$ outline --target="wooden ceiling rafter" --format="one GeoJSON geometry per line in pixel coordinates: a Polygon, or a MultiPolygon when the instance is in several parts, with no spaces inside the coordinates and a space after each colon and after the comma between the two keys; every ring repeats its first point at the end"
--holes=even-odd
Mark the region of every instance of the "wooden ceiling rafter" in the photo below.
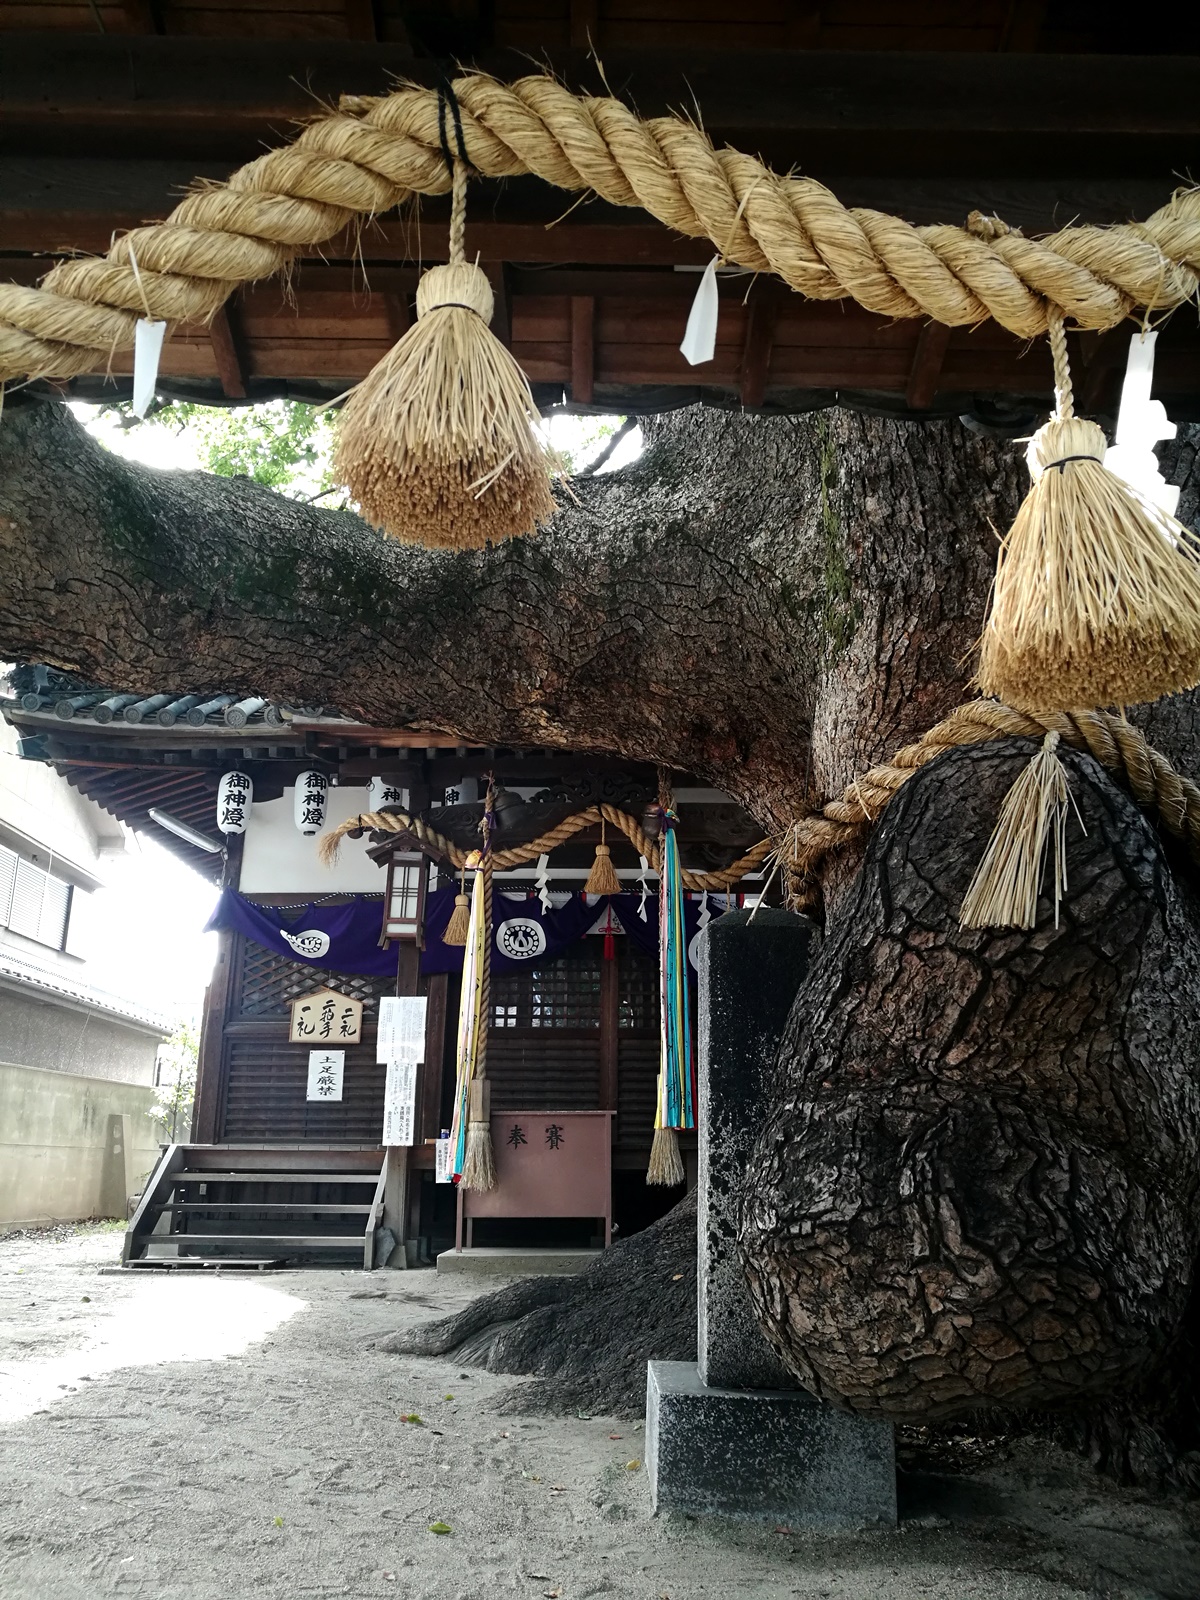
{"type": "MultiPolygon", "coordinates": [[[[978,205],[1027,230],[1150,214],[1182,171],[1200,170],[1200,71],[1195,57],[1029,54],[1065,43],[1050,7],[1032,0],[994,0],[986,51],[835,50],[848,9],[772,0],[773,49],[697,48],[705,30],[685,25],[686,5],[637,7],[550,0],[537,8],[545,59],[570,82],[601,89],[585,40],[602,49],[605,75],[647,115],[697,103],[712,135],[827,181],[841,199],[926,222],[956,220],[978,205]],[[674,48],[657,48],[639,16],[674,14],[674,48]]],[[[539,402],[635,412],[695,398],[791,411],[841,401],[920,415],[978,411],[977,397],[1020,430],[1051,392],[1045,352],[984,330],[898,328],[847,306],[805,302],[768,284],[724,284],[716,360],[692,370],[678,351],[696,276],[712,251],[708,242],[677,237],[642,214],[590,201],[563,215],[562,196],[529,179],[473,184],[466,243],[493,283],[496,330],[533,381],[539,402]]],[[[416,54],[433,36],[397,34],[405,21],[393,0],[313,0],[361,37],[252,39],[151,34],[150,21],[181,16],[180,0],[141,0],[142,33],[8,34],[0,63],[6,153],[0,157],[0,271],[13,281],[37,282],[55,250],[106,250],[112,234],[164,213],[194,177],[221,177],[240,161],[291,136],[296,121],[343,90],[382,90],[391,74],[434,82],[438,63],[416,54]]],[[[296,267],[294,307],[272,280],[246,286],[210,326],[177,328],[163,356],[166,393],[224,403],[286,395],[324,401],[356,383],[411,324],[417,248],[431,261],[444,246],[445,203],[431,199],[415,220],[394,215],[345,234],[296,267]]],[[[503,30],[530,7],[497,3],[444,8],[478,65],[509,78],[531,71],[530,57],[503,30]]],[[[1200,332],[1177,315],[1161,337],[1158,388],[1179,417],[1200,416],[1200,332]]],[[[1112,404],[1120,362],[1115,341],[1104,344],[1088,374],[1094,408],[1112,404]]],[[[75,385],[77,395],[102,398],[102,373],[75,385]]],[[[111,364],[120,384],[128,392],[131,361],[122,355],[111,364]]]]}

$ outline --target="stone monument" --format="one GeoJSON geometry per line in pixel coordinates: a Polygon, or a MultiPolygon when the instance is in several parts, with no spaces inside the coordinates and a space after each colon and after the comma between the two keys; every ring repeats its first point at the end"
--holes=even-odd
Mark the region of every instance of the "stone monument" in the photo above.
{"type": "Polygon", "coordinates": [[[804,1391],[782,1365],[755,1323],[737,1252],[739,1185],[759,1128],[780,1036],[820,936],[816,924],[787,912],[764,908],[755,913],[729,912],[709,925],[700,940],[699,1027],[698,1363],[650,1362],[647,1387],[646,1459],[654,1510],[764,1518],[795,1528],[847,1528],[894,1525],[897,1516],[893,1427],[836,1410],[804,1391]]]}

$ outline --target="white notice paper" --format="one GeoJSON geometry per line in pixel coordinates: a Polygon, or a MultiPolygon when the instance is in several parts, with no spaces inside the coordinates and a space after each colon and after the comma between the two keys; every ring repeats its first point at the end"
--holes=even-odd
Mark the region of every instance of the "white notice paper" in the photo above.
{"type": "Polygon", "coordinates": [[[381,997],[377,1036],[377,1062],[388,1063],[395,1061],[421,1062],[424,1054],[427,1000],[422,996],[381,997]]]}
{"type": "Polygon", "coordinates": [[[342,1094],[345,1051],[309,1051],[307,1097],[308,1101],[342,1101],[342,1094]]]}
{"type": "Polygon", "coordinates": [[[383,1132],[381,1141],[384,1146],[411,1146],[414,1141],[414,1129],[416,1082],[416,1061],[393,1060],[388,1063],[385,1088],[383,1132]]]}
{"type": "Polygon", "coordinates": [[[452,1183],[452,1140],[448,1138],[440,1138],[435,1141],[435,1183],[452,1183]]]}

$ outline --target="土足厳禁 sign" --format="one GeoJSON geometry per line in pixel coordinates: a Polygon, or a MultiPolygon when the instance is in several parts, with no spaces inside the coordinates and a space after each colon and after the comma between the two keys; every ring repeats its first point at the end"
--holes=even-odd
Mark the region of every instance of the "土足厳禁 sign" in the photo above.
{"type": "Polygon", "coordinates": [[[306,1099],[310,1101],[340,1102],[342,1098],[345,1052],[340,1050],[310,1050],[306,1099]]]}

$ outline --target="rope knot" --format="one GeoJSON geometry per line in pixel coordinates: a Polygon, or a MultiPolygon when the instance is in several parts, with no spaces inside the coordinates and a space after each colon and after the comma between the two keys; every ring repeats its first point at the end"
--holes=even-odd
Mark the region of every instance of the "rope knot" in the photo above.
{"type": "Polygon", "coordinates": [[[489,281],[483,270],[473,263],[462,261],[433,266],[423,275],[418,285],[416,296],[416,307],[418,319],[441,307],[456,307],[475,312],[490,325],[494,307],[494,295],[489,281]]]}
{"type": "Polygon", "coordinates": [[[974,209],[968,216],[966,223],[966,231],[986,243],[992,243],[999,239],[1020,231],[1012,228],[996,215],[990,215],[974,209]]]}
{"type": "Polygon", "coordinates": [[[1102,428],[1093,421],[1072,417],[1067,419],[1053,418],[1035,433],[1029,443],[1026,454],[1030,474],[1035,481],[1047,471],[1056,468],[1061,472],[1069,462],[1092,460],[1102,464],[1107,450],[1107,439],[1102,428]]]}

